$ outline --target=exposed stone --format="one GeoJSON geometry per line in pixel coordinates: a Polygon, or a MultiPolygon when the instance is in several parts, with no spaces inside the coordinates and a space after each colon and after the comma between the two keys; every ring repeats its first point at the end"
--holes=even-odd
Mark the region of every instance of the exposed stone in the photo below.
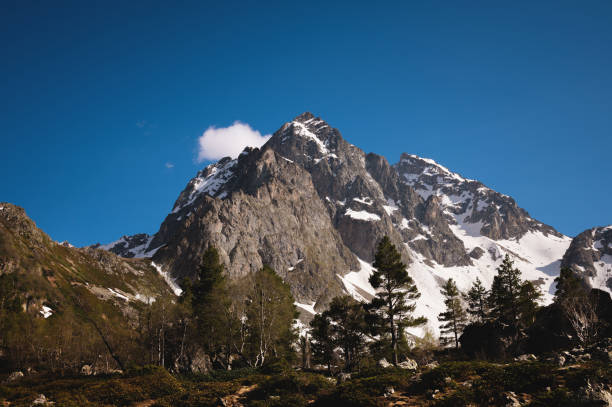
{"type": "Polygon", "coordinates": [[[412,359],[407,358],[406,360],[399,363],[398,362],[398,367],[403,369],[410,370],[416,370],[418,367],[418,365],[416,361],[412,359]]]}
{"type": "Polygon", "coordinates": [[[337,375],[337,384],[341,384],[346,382],[346,381],[351,379],[351,374],[349,373],[344,373],[342,372],[337,375]]]}
{"type": "Polygon", "coordinates": [[[609,385],[605,385],[600,383],[592,383],[589,379],[586,386],[580,389],[579,396],[585,401],[593,402],[588,405],[612,406],[612,390],[609,385]]]}
{"type": "Polygon", "coordinates": [[[19,371],[14,371],[16,372],[13,372],[8,376],[7,381],[10,382],[16,381],[24,377],[24,376],[23,372],[19,371]]]}
{"type": "Polygon", "coordinates": [[[192,373],[206,373],[212,370],[213,366],[212,367],[212,362],[209,356],[203,350],[198,348],[191,357],[189,368],[192,373]]]}
{"type": "Polygon", "coordinates": [[[520,407],[521,405],[520,401],[515,393],[510,391],[511,392],[508,392],[504,393],[504,406],[507,407],[520,407]]]}
{"type": "Polygon", "coordinates": [[[536,361],[538,360],[536,356],[532,354],[522,354],[524,355],[519,355],[519,356],[515,358],[515,360],[520,361],[536,361]]]}
{"type": "Polygon", "coordinates": [[[47,399],[45,395],[43,394],[39,394],[39,395],[31,404],[31,406],[51,406],[55,404],[55,403],[47,399]]]}
{"type": "Polygon", "coordinates": [[[377,362],[378,366],[382,368],[388,368],[392,366],[392,364],[388,362],[385,358],[383,358],[377,362]]]}

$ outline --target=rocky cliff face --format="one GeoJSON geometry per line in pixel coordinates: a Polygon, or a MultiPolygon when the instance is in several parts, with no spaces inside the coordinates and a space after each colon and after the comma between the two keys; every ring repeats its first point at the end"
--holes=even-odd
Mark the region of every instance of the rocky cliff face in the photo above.
{"type": "Polygon", "coordinates": [[[540,286],[547,300],[552,299],[552,284],[571,239],[534,219],[511,198],[488,188],[480,182],[464,178],[431,160],[404,153],[393,166],[382,156],[364,152],[344,139],[338,130],[308,112],[282,126],[261,149],[246,148],[237,159],[224,158],[201,171],[190,181],[156,235],[138,238],[137,250],[115,246],[109,250],[149,256],[178,280],[195,273],[204,249],[211,244],[219,249],[230,276],[241,276],[269,263],[289,284],[303,310],[321,309],[334,296],[346,291],[359,298],[370,298],[374,292],[368,281],[376,243],[387,234],[399,249],[422,294],[416,311],[430,317],[432,329],[437,330],[437,314],[444,309],[439,284],[452,276],[461,289],[467,289],[478,276],[486,285],[491,283],[495,270],[505,253],[510,254],[525,277],[540,286]]]}
{"type": "Polygon", "coordinates": [[[573,239],[567,251],[563,257],[562,266],[571,268],[583,277],[590,287],[608,291],[612,293],[612,226],[598,227],[584,231],[573,239]]]}

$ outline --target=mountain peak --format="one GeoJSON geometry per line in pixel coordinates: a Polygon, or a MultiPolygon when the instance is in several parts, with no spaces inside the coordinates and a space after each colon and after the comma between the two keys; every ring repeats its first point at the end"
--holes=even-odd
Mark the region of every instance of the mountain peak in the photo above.
{"type": "Polygon", "coordinates": [[[293,119],[293,121],[304,122],[308,121],[315,118],[315,116],[310,112],[304,112],[293,119]]]}

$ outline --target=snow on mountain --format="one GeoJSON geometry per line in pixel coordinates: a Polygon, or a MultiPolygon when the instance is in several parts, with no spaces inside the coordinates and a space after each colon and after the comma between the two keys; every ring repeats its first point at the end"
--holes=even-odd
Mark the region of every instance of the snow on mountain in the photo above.
{"type": "MultiPolygon", "coordinates": [[[[477,277],[488,287],[505,254],[509,254],[526,279],[532,281],[544,293],[543,302],[550,303],[562,259],[574,242],[551,227],[534,219],[511,198],[452,171],[432,160],[404,153],[397,164],[390,165],[384,157],[363,151],[343,139],[339,131],[310,113],[304,113],[281,127],[261,149],[246,148],[237,159],[224,158],[197,173],[179,196],[171,212],[155,236],[127,237],[101,247],[127,257],[153,256],[154,265],[170,284],[175,284],[173,279],[190,275],[207,244],[216,244],[230,276],[239,276],[264,264],[271,264],[291,286],[298,308],[306,314],[322,310],[334,295],[348,293],[360,300],[369,300],[376,292],[368,283],[376,243],[387,234],[399,250],[421,293],[416,312],[429,318],[429,329],[438,332],[437,316],[444,308],[440,287],[451,276],[461,290],[467,290],[477,277]]],[[[612,252],[608,250],[610,241],[597,236],[581,243],[580,257],[574,262],[595,285],[611,284],[610,271],[612,252]],[[589,253],[599,251],[595,258],[589,253]]]]}
{"type": "Polygon", "coordinates": [[[586,230],[578,235],[573,239],[569,248],[563,257],[562,264],[565,267],[569,267],[583,277],[589,286],[610,292],[612,295],[612,225],[604,227],[598,227],[586,230]]]}
{"type": "Polygon", "coordinates": [[[119,239],[113,242],[103,245],[98,243],[89,247],[110,251],[122,257],[131,258],[143,258],[152,257],[159,248],[151,248],[149,247],[154,237],[147,234],[138,234],[130,236],[123,236],[119,239]]]}
{"type": "Polygon", "coordinates": [[[177,201],[173,209],[172,213],[176,213],[185,207],[191,205],[197,197],[203,194],[215,197],[223,198],[227,195],[220,190],[233,175],[233,170],[238,160],[227,157],[214,164],[208,166],[197,174],[190,182],[177,201]]]}

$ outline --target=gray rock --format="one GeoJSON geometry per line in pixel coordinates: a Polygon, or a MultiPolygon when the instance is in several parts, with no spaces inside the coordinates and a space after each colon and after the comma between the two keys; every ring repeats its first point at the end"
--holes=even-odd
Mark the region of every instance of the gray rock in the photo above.
{"type": "Polygon", "coordinates": [[[342,372],[337,375],[337,384],[341,384],[346,382],[346,381],[351,379],[351,374],[349,373],[344,373],[342,372]]]}
{"type": "Polygon", "coordinates": [[[505,393],[504,394],[504,402],[505,402],[504,406],[507,407],[518,407],[522,406],[517,396],[514,392],[507,392],[505,393]]]}
{"type": "Polygon", "coordinates": [[[378,366],[382,368],[387,368],[392,367],[392,364],[388,362],[385,358],[383,358],[377,362],[378,366]]]}
{"type": "Polygon", "coordinates": [[[418,365],[416,361],[412,359],[407,358],[405,361],[399,363],[398,366],[399,367],[403,369],[410,370],[416,370],[418,367],[418,365]]]}
{"type": "Polygon", "coordinates": [[[584,278],[585,283],[590,286],[590,282],[600,273],[605,273],[601,277],[605,282],[607,288],[612,291],[612,277],[604,278],[612,274],[612,263],[604,261],[608,256],[612,256],[612,227],[598,227],[586,230],[575,237],[563,257],[561,266],[570,268],[580,276],[584,278]]]}
{"type": "Polygon", "coordinates": [[[189,370],[193,373],[206,373],[212,370],[212,362],[209,356],[201,349],[197,349],[191,357],[189,366],[189,370]]]}
{"type": "Polygon", "coordinates": [[[24,376],[23,372],[19,371],[14,371],[16,372],[13,372],[8,376],[7,381],[10,382],[16,381],[24,377],[24,376]]]}
{"type": "Polygon", "coordinates": [[[524,354],[519,356],[514,360],[521,361],[536,361],[538,360],[536,356],[532,354],[524,354]]]}
{"type": "Polygon", "coordinates": [[[44,394],[40,394],[31,404],[31,406],[50,406],[55,404],[55,403],[47,399],[45,395],[44,394]]]}
{"type": "Polygon", "coordinates": [[[438,367],[439,365],[440,364],[436,361],[432,361],[434,362],[429,363],[424,367],[428,369],[433,369],[438,367]]]}
{"type": "Polygon", "coordinates": [[[610,386],[599,383],[592,383],[589,379],[586,386],[580,389],[579,395],[584,401],[595,402],[595,405],[608,406],[612,406],[612,390],[610,386]]]}

